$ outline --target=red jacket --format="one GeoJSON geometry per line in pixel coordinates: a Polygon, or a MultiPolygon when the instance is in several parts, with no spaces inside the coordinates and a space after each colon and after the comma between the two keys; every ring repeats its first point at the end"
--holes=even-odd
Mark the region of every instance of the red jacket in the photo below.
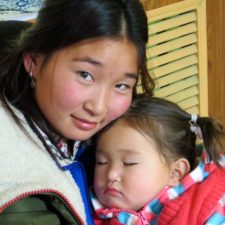
{"type": "Polygon", "coordinates": [[[221,196],[225,194],[225,172],[218,169],[216,169],[210,176],[201,183],[197,183],[176,199],[172,201],[168,201],[165,205],[163,209],[158,218],[158,225],[188,225],[186,224],[195,225],[202,225],[206,223],[208,219],[215,210],[215,206],[217,205],[219,200],[221,196]]]}

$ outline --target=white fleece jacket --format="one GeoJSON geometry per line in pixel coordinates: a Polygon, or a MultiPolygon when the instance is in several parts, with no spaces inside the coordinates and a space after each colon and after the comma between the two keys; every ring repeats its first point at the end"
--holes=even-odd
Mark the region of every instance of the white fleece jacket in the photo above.
{"type": "Polygon", "coordinates": [[[8,204],[16,199],[26,195],[42,192],[42,191],[47,192],[57,193],[66,200],[67,198],[69,204],[71,205],[74,211],[81,219],[81,223],[86,224],[86,217],[84,207],[79,189],[73,179],[70,173],[60,170],[56,165],[54,161],[27,123],[23,115],[19,111],[14,109],[16,113],[23,123],[25,128],[28,132],[34,141],[27,137],[14,121],[10,115],[5,111],[0,102],[0,156],[1,160],[0,167],[0,214],[8,204]]]}

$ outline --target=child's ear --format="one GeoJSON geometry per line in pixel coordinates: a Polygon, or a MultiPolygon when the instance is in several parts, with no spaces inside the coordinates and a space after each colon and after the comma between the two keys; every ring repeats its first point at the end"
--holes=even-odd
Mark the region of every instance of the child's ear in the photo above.
{"type": "Polygon", "coordinates": [[[172,163],[171,169],[170,176],[168,184],[170,186],[176,186],[180,181],[190,170],[190,165],[187,159],[183,158],[181,158],[172,163]]]}

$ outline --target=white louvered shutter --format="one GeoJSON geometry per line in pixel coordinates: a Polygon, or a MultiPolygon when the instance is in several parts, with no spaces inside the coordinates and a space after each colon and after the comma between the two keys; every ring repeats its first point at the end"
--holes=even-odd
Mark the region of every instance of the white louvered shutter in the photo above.
{"type": "Polygon", "coordinates": [[[208,101],[207,66],[207,52],[206,19],[206,0],[185,0],[185,1],[173,4],[146,12],[149,20],[149,41],[147,47],[147,63],[150,74],[156,80],[156,87],[154,91],[154,96],[162,97],[177,103],[179,105],[185,110],[191,113],[195,113],[203,115],[208,115],[208,101]]]}

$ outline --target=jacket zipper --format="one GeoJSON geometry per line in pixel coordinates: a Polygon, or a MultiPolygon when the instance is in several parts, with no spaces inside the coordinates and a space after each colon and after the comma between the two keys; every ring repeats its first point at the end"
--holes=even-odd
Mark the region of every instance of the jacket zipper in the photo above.
{"type": "Polygon", "coordinates": [[[34,191],[28,192],[26,192],[18,196],[6,203],[0,207],[0,213],[1,213],[7,208],[11,205],[20,200],[23,198],[34,195],[43,194],[51,194],[55,195],[60,198],[63,202],[68,208],[71,211],[75,218],[77,218],[82,225],[85,225],[85,223],[78,213],[77,212],[72,204],[68,198],[60,192],[56,190],[52,189],[43,189],[41,190],[34,191]]]}

